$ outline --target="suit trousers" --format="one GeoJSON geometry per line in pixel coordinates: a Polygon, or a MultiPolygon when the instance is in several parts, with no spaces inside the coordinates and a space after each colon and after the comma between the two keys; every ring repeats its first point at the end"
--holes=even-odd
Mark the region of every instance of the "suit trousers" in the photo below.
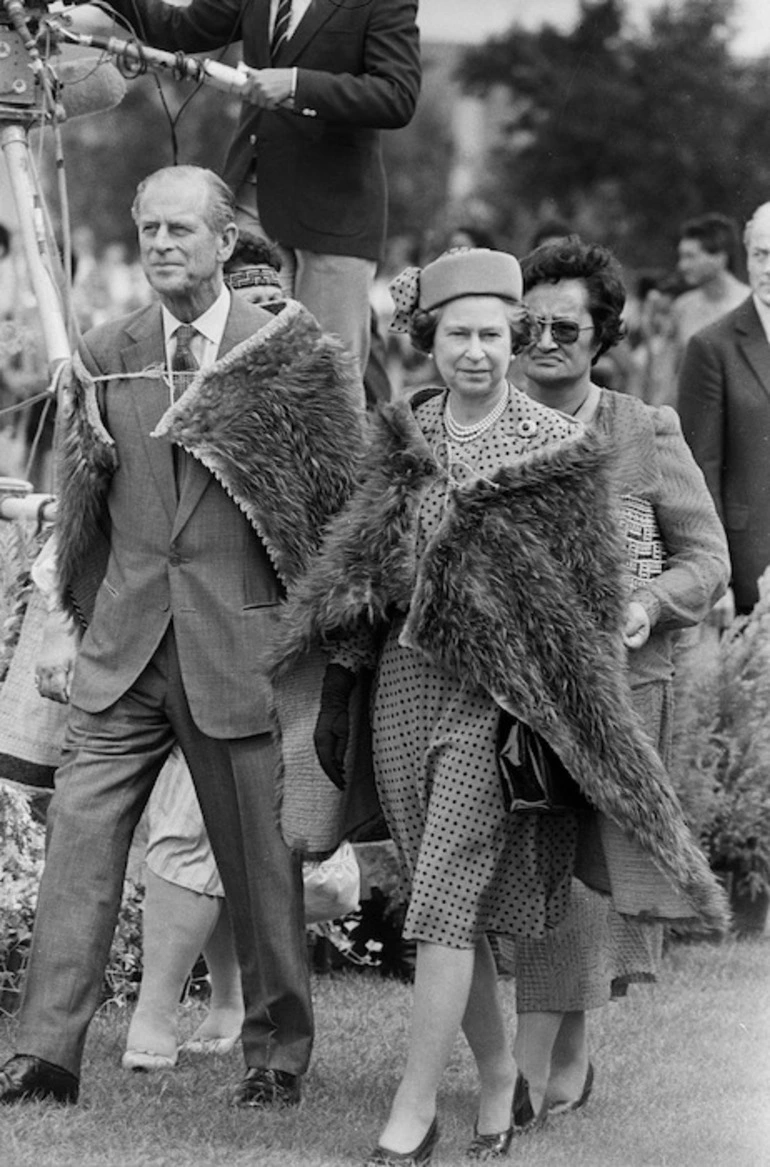
{"type": "MultiPolygon", "coordinates": [[[[301,302],[315,317],[323,329],[339,337],[346,348],[357,359],[360,377],[361,405],[364,401],[363,376],[367,366],[371,344],[371,314],[370,297],[377,266],[375,261],[355,256],[319,253],[286,247],[278,240],[277,245],[283,263],[279,275],[284,294],[301,302]]],[[[237,209],[236,220],[241,227],[265,238],[256,206],[256,180],[252,174],[239,189],[236,198],[237,209]]]]}
{"type": "Polygon", "coordinates": [[[55,793],[50,806],[46,862],[40,889],[17,1038],[17,1051],[41,1057],[78,1075],[88,1026],[100,1003],[103,978],[119,910],[127,858],[132,836],[163,762],[177,739],[188,762],[225,890],[241,970],[246,1013],[241,1038],[247,1065],[303,1073],[310,1058],[313,1028],[300,860],[286,846],[279,832],[276,799],[276,751],[269,733],[233,740],[209,738],[192,722],[171,625],[153,658],[131,688],[110,709],[93,714],[73,706],[68,725],[63,763],[57,772],[55,793]]]}

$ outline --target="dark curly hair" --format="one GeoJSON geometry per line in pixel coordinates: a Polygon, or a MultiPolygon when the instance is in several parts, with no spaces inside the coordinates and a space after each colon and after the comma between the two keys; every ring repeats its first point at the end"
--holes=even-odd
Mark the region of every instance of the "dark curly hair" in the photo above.
{"type": "MultiPolygon", "coordinates": [[[[409,337],[414,348],[423,353],[430,355],[433,349],[436,330],[444,304],[439,307],[427,310],[414,310],[409,322],[409,337]]],[[[529,340],[528,315],[525,308],[518,302],[501,299],[510,330],[512,350],[515,353],[525,347],[529,340]]]]}
{"type": "Polygon", "coordinates": [[[623,338],[625,329],[621,316],[626,296],[620,265],[609,249],[597,244],[586,244],[575,234],[564,239],[541,245],[524,258],[521,263],[525,294],[536,286],[572,279],[580,280],[585,284],[588,294],[588,309],[593,322],[598,349],[593,359],[593,363],[623,338]]]}
{"type": "Polygon", "coordinates": [[[680,241],[687,239],[696,240],[707,253],[714,254],[725,253],[729,272],[735,273],[739,256],[740,235],[737,223],[731,217],[718,213],[709,213],[689,220],[682,224],[679,233],[680,241]]]}
{"type": "Polygon", "coordinates": [[[274,268],[276,272],[280,272],[282,265],[282,259],[277,246],[265,238],[254,235],[246,231],[241,231],[237,240],[232,254],[223,267],[226,274],[240,266],[268,266],[274,268]]]}

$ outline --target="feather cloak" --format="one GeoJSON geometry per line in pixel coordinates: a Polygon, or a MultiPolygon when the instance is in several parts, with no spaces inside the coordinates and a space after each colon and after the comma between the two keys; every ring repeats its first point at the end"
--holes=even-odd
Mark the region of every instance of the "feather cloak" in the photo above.
{"type": "Polygon", "coordinates": [[[406,615],[401,641],[475,686],[484,687],[502,707],[539,731],[564,762],[596,810],[616,827],[638,869],[640,857],[646,867],[637,915],[695,920],[709,929],[723,930],[728,919],[724,896],[687,827],[667,773],[631,704],[621,634],[626,596],[622,575],[623,547],[613,495],[610,454],[596,435],[586,434],[540,450],[498,471],[491,481],[479,480],[456,491],[419,564],[415,554],[416,517],[422,494],[440,470],[411,406],[404,402],[386,408],[378,422],[357,492],[332,525],[319,558],[289,594],[274,671],[278,680],[365,620],[376,630],[396,612],[406,615]]]}
{"type": "MultiPolygon", "coordinates": [[[[152,436],[178,444],[205,465],[240,508],[262,540],[281,581],[287,586],[299,577],[319,545],[328,520],[348,498],[357,472],[363,444],[363,416],[356,403],[356,374],[351,358],[299,303],[292,301],[269,323],[196,376],[181,398],[165,412],[152,436]]],[[[63,407],[64,422],[59,465],[60,490],[57,511],[57,561],[63,606],[85,624],[105,568],[109,533],[106,498],[119,454],[99,415],[98,386],[76,355],[63,407]]]]}

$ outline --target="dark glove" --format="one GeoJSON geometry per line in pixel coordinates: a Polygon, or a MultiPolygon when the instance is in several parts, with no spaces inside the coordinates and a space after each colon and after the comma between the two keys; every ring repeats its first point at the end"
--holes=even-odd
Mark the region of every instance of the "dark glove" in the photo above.
{"type": "Polygon", "coordinates": [[[356,681],[355,673],[337,664],[330,664],[326,669],[322,687],[320,709],[314,733],[314,743],[318,759],[324,771],[336,787],[343,791],[345,787],[344,763],[349,737],[349,700],[356,681]]]}

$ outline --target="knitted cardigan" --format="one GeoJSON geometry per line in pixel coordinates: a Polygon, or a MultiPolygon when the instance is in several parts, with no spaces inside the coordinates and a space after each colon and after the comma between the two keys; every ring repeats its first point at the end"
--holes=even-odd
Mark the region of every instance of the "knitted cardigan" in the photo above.
{"type": "MultiPolygon", "coordinates": [[[[275,673],[277,682],[347,633],[352,635],[364,622],[377,631],[397,612],[405,616],[401,642],[473,685],[485,688],[500,706],[539,731],[563,761],[597,811],[616,824],[638,861],[640,851],[650,871],[638,915],[697,920],[708,928],[724,929],[727,919],[724,896],[687,827],[666,771],[632,707],[621,637],[627,594],[622,576],[624,550],[613,493],[610,457],[600,437],[565,428],[561,441],[538,448],[484,480],[454,490],[444,517],[418,564],[415,557],[416,518],[422,495],[441,471],[421,425],[423,394],[386,408],[377,422],[359,487],[344,511],[333,521],[320,555],[291,592],[281,620],[281,640],[275,673]]],[[[285,772],[292,808],[300,800],[291,786],[303,776],[285,772]]],[[[520,410],[543,409],[522,397],[520,410]]]]}

